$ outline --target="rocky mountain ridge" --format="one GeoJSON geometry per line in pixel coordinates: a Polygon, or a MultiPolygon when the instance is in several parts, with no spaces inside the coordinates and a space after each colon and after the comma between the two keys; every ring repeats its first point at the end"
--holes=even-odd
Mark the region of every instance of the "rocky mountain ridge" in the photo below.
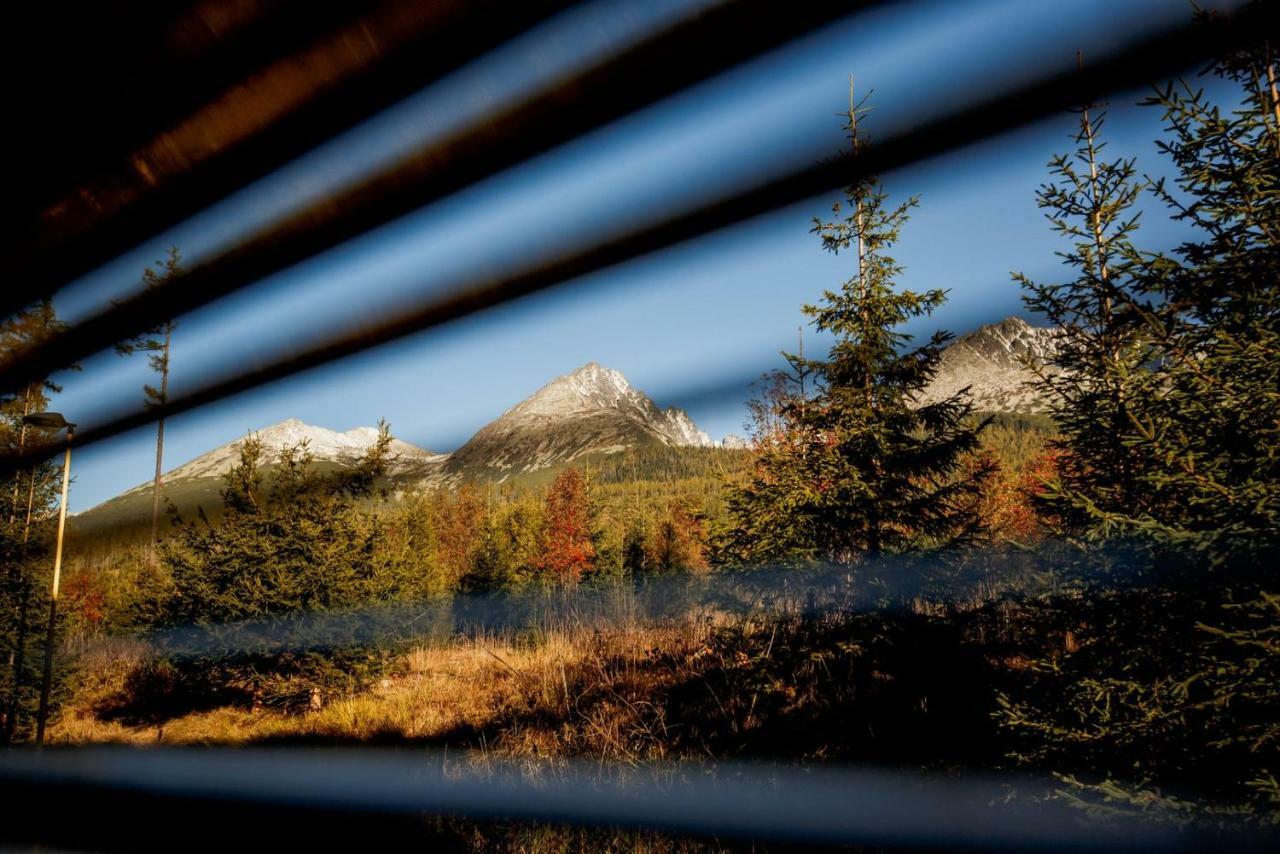
{"type": "Polygon", "coordinates": [[[1042,391],[1029,384],[1037,377],[1027,362],[1038,364],[1048,375],[1057,372],[1051,363],[1056,353],[1061,334],[1057,328],[1036,327],[1017,317],[1010,317],[998,322],[987,325],[954,340],[944,351],[935,377],[920,398],[921,404],[947,398],[967,388],[977,410],[988,412],[1039,413],[1046,410],[1046,402],[1042,391]]]}
{"type": "MultiPolygon", "coordinates": [[[[374,427],[361,427],[345,432],[339,432],[307,424],[297,419],[290,419],[252,433],[262,444],[264,462],[276,458],[281,450],[305,443],[308,450],[317,460],[345,464],[352,464],[376,442],[379,431],[374,427]]],[[[220,478],[238,462],[245,437],[221,446],[171,470],[164,475],[165,481],[207,478],[220,478]]],[[[394,468],[404,468],[439,461],[448,455],[437,454],[393,438],[390,451],[395,459],[394,468]]],[[[126,496],[141,492],[150,492],[152,484],[148,481],[122,494],[126,496]]]]}
{"type": "Polygon", "coordinates": [[[499,481],[517,473],[536,471],[562,464],[591,453],[609,453],[648,443],[672,446],[713,447],[717,444],[679,408],[660,409],[648,396],[631,386],[621,373],[592,362],[566,375],[557,378],[480,430],[445,462],[443,478],[449,480],[478,475],[499,481]]]}

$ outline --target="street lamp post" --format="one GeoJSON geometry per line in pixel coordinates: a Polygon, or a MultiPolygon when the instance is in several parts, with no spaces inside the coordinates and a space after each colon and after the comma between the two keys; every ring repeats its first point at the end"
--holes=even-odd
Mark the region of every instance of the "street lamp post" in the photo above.
{"type": "Polygon", "coordinates": [[[44,412],[28,415],[23,419],[26,424],[51,430],[66,429],[66,446],[64,456],[63,476],[53,571],[51,585],[49,614],[46,634],[41,691],[37,721],[36,744],[43,744],[48,714],[52,678],[53,656],[65,525],[68,496],[71,453],[75,424],[67,421],[60,413],[44,412]]]}

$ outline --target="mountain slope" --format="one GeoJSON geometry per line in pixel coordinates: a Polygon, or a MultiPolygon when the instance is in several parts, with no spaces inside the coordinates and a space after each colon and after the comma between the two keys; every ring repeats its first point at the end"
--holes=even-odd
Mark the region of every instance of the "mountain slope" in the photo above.
{"type": "Polygon", "coordinates": [[[1029,359],[1051,374],[1058,370],[1046,364],[1055,354],[1060,333],[1057,329],[1032,326],[1020,318],[1011,317],[957,338],[944,350],[937,373],[920,398],[921,404],[944,399],[967,387],[978,411],[993,412],[1037,413],[1046,410],[1046,402],[1041,391],[1028,385],[1036,375],[1023,361],[1029,359]]]}
{"type": "MultiPolygon", "coordinates": [[[[306,442],[309,451],[317,460],[345,464],[353,463],[377,441],[378,429],[373,427],[360,427],[344,433],[306,424],[298,419],[289,419],[254,433],[262,445],[264,461],[276,458],[281,450],[306,442]]],[[[238,461],[245,439],[241,438],[208,452],[172,470],[164,476],[166,480],[222,476],[238,461]]],[[[393,469],[404,467],[442,456],[393,438],[391,452],[394,458],[393,469]]],[[[123,494],[128,495],[138,491],[150,492],[151,484],[145,483],[123,494]]]]}
{"type": "Polygon", "coordinates": [[[593,362],[554,380],[477,432],[465,445],[450,455],[439,476],[445,483],[469,478],[503,480],[515,475],[550,468],[592,453],[608,453],[648,444],[712,448],[716,445],[684,412],[676,408],[660,409],[644,394],[631,386],[622,374],[593,362]]]}
{"type": "MultiPolygon", "coordinates": [[[[343,433],[289,419],[254,433],[263,446],[263,468],[269,471],[282,450],[305,442],[319,468],[342,468],[352,464],[377,440],[378,430],[372,427],[362,427],[343,433]]],[[[225,474],[238,462],[245,437],[225,444],[171,470],[163,476],[162,500],[173,503],[185,516],[203,508],[207,513],[219,507],[225,474]]],[[[75,531],[86,532],[150,520],[152,508],[152,482],[148,481],[73,517],[70,524],[75,531]]],[[[433,453],[393,438],[391,448],[393,459],[391,470],[393,479],[415,479],[438,465],[447,455],[433,453]]]]}

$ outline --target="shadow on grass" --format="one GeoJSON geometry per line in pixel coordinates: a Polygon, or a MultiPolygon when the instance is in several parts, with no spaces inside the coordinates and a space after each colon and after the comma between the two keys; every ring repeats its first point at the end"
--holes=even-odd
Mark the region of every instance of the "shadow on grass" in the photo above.
{"type": "Polygon", "coordinates": [[[698,649],[652,650],[640,659],[601,654],[565,670],[563,697],[554,699],[534,692],[482,725],[463,724],[426,737],[409,737],[392,725],[355,734],[337,732],[270,735],[256,743],[288,745],[403,745],[498,750],[506,753],[580,755],[638,761],[687,757],[851,761],[919,767],[989,767],[999,763],[1007,747],[994,719],[996,688],[1010,677],[1007,656],[982,628],[995,616],[976,614],[961,620],[904,613],[815,618],[790,618],[717,630],[706,645],[698,649]]]}
{"type": "Polygon", "coordinates": [[[165,660],[147,660],[132,670],[126,677],[122,690],[103,699],[94,706],[93,712],[100,720],[116,722],[129,726],[158,726],[186,715],[230,706],[249,707],[252,701],[251,695],[231,688],[210,686],[207,682],[194,680],[165,660]]]}
{"type": "MultiPolygon", "coordinates": [[[[637,657],[590,651],[555,675],[553,690],[535,682],[508,699],[484,723],[465,723],[424,736],[407,734],[395,721],[371,722],[347,733],[338,722],[303,724],[250,738],[254,744],[290,746],[404,746],[490,750],[511,755],[593,756],[628,761],[720,757],[798,761],[834,760],[918,767],[991,767],[1000,763],[1009,746],[993,715],[998,691],[1020,676],[1010,662],[1046,641],[1023,633],[1017,642],[1005,640],[999,627],[1003,618],[993,607],[932,617],[906,610],[749,620],[713,631],[707,641],[652,649],[637,657]]],[[[249,709],[252,697],[235,691],[216,691],[161,661],[139,667],[127,680],[124,692],[98,705],[98,717],[131,725],[159,725],[186,714],[230,706],[249,709]]]]}

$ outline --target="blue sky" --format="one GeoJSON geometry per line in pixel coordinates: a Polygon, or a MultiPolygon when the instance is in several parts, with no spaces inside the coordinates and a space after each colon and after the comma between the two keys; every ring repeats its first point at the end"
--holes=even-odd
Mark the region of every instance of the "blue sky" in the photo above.
{"type": "MultiPolygon", "coordinates": [[[[456,286],[471,272],[513,270],[558,248],[661,216],[789,167],[811,163],[841,150],[840,118],[852,74],[860,91],[873,88],[872,140],[925,114],[1017,84],[1020,77],[1056,71],[1074,62],[1076,48],[1097,56],[1128,34],[1180,20],[1191,12],[1184,0],[918,0],[851,19],[297,266],[180,321],[173,346],[173,393],[211,376],[290,352],[394,306],[419,304],[456,286]]],[[[777,352],[795,345],[802,305],[849,275],[848,259],[825,256],[808,227],[837,197],[825,196],[484,314],[172,419],[166,432],[166,469],[252,430],[292,417],[341,431],[387,418],[399,437],[434,450],[452,450],[488,421],[551,379],[592,359],[620,370],[661,405],[680,404],[714,437],[741,430],[750,379],[778,364],[777,352]],[[693,393],[709,386],[725,390],[707,398],[693,393]]],[[[395,159],[416,143],[459,126],[709,0],[601,0],[562,16],[68,287],[58,298],[59,310],[72,322],[136,287],[142,269],[174,244],[191,260],[206,257],[292,209],[395,159]]],[[[890,193],[922,197],[895,255],[905,266],[904,287],[948,287],[952,299],[920,333],[939,325],[959,333],[1023,310],[1010,271],[1057,276],[1056,244],[1034,202],[1050,154],[1069,148],[1074,119],[1065,113],[1004,137],[884,176],[890,193]]],[[[145,429],[86,449],[76,457],[72,508],[80,511],[147,479],[154,462],[154,429],[145,429]]],[[[142,360],[106,354],[87,361],[81,373],[67,376],[57,407],[85,426],[141,401],[141,384],[150,380],[142,360]]],[[[1136,155],[1145,172],[1165,174],[1154,143],[1160,129],[1158,112],[1134,106],[1135,92],[1112,102],[1107,130],[1112,155],[1136,155]]],[[[1173,245],[1181,234],[1152,206],[1142,241],[1153,248],[1173,245]]]]}

